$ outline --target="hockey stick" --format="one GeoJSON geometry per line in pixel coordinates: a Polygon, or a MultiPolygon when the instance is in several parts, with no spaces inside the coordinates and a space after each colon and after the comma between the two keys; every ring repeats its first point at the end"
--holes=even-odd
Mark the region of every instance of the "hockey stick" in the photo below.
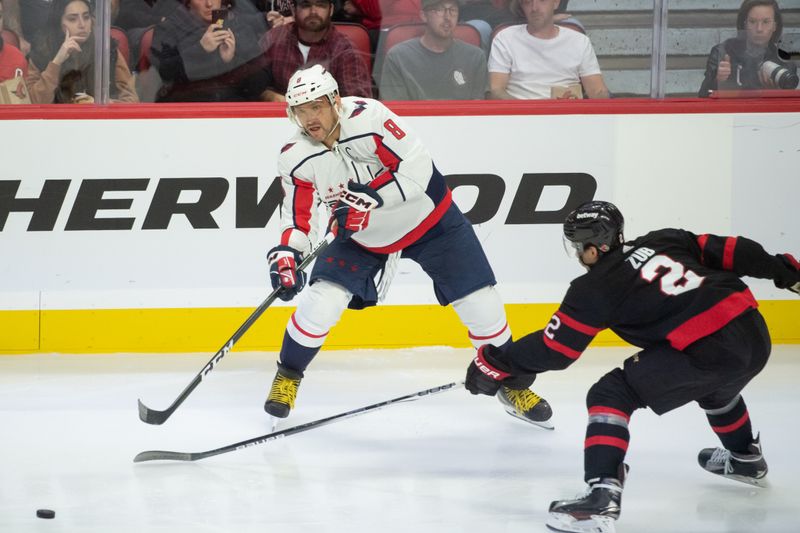
{"type": "Polygon", "coordinates": [[[136,463],[140,462],[160,460],[194,461],[242,449],[303,432],[335,422],[377,410],[399,402],[413,401],[425,396],[441,393],[463,385],[464,381],[450,383],[356,409],[335,415],[302,424],[282,430],[232,444],[208,451],[191,453],[187,452],[160,451],[156,450],[142,452],[136,455],[133,461],[136,463]]]}
{"type": "MultiPolygon", "coordinates": [[[[247,319],[214,355],[210,360],[168,408],[162,411],[149,408],[139,399],[138,403],[139,417],[145,423],[157,425],[163,424],[201,382],[214,368],[217,363],[232,349],[235,344],[248,330],[275,300],[282,289],[281,286],[272,292],[251,314],[247,319]]],[[[302,271],[333,241],[334,235],[329,232],[317,246],[297,267],[297,271],[302,271]]]]}

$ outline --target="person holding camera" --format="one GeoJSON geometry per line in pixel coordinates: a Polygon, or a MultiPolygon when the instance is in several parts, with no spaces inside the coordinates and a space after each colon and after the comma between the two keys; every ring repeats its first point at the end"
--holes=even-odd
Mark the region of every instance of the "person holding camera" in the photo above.
{"type": "Polygon", "coordinates": [[[790,60],[790,54],[778,48],[777,43],[781,36],[783,28],[783,22],[781,12],[776,0],[745,0],[740,7],[737,18],[738,36],[727,40],[712,49],[707,62],[705,77],[699,91],[699,97],[708,97],[711,91],[720,90],[795,89],[800,81],[798,77],[796,65],[790,60]]]}
{"type": "Polygon", "coordinates": [[[267,74],[260,66],[261,52],[256,34],[252,27],[230,10],[223,7],[223,0],[182,0],[183,7],[176,10],[163,22],[155,27],[151,51],[151,57],[164,83],[155,98],[159,102],[243,101],[256,101],[269,82],[267,74]]]}

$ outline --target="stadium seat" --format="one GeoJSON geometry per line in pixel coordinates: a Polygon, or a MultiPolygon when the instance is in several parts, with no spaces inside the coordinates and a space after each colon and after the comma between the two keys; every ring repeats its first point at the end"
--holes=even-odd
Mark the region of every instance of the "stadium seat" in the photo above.
{"type": "Polygon", "coordinates": [[[142,72],[148,70],[150,66],[150,49],[152,45],[154,29],[154,26],[146,30],[141,39],[139,51],[139,56],[136,67],[136,71],[142,72]]]}
{"type": "Polygon", "coordinates": [[[112,39],[116,40],[119,52],[120,52],[129,68],[131,67],[130,56],[130,48],[128,38],[124,30],[118,27],[112,26],[110,30],[110,34],[112,39]]]}
{"type": "Polygon", "coordinates": [[[371,72],[372,66],[372,56],[370,48],[370,40],[369,35],[365,27],[359,24],[342,22],[333,23],[338,31],[344,34],[350,41],[355,49],[364,60],[369,72],[371,72]]]}
{"type": "Polygon", "coordinates": [[[14,31],[6,29],[2,29],[2,35],[3,41],[14,46],[18,49],[20,46],[20,41],[18,35],[14,31]]]}

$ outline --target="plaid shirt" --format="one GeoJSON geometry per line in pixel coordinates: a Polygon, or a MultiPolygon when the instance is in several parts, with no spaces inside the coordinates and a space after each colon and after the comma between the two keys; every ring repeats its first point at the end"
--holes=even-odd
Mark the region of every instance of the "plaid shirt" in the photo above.
{"type": "Polygon", "coordinates": [[[295,71],[304,66],[316,64],[322,64],[334,77],[338,81],[340,96],[351,96],[372,97],[372,86],[371,75],[364,61],[344,35],[331,26],[327,35],[319,42],[310,44],[308,59],[304,64],[294,23],[275,27],[266,33],[262,41],[267,70],[271,72],[273,79],[271,90],[285,95],[289,78],[295,71]]]}

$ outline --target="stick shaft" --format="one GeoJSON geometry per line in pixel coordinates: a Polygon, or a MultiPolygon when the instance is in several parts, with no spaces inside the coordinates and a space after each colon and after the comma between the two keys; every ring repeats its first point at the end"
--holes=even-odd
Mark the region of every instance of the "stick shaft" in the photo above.
{"type": "MultiPolygon", "coordinates": [[[[148,408],[141,400],[137,401],[140,419],[145,423],[159,425],[164,423],[172,414],[188,397],[201,382],[215,367],[220,360],[228,354],[239,340],[271,305],[277,299],[282,288],[279,287],[272,292],[251,314],[236,331],[223,345],[178,396],[168,408],[162,411],[148,408]]],[[[333,241],[333,235],[328,234],[320,243],[300,264],[297,268],[298,272],[303,270],[333,241]]]]}
{"type": "Polygon", "coordinates": [[[417,400],[423,397],[440,393],[457,388],[465,383],[461,381],[446,384],[352,410],[295,426],[282,430],[235,443],[208,451],[191,453],[185,452],[160,451],[156,450],[141,452],[134,458],[134,462],[140,462],[160,460],[194,461],[254,446],[314,429],[335,422],[358,416],[384,408],[397,403],[417,400]]]}

